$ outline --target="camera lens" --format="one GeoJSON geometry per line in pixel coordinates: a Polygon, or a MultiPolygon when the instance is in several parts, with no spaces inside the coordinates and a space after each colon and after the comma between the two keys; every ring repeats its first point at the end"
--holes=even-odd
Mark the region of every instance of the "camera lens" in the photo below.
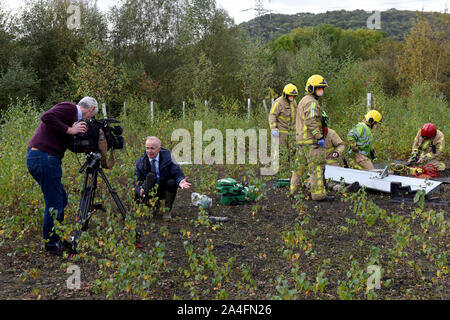
{"type": "Polygon", "coordinates": [[[123,149],[124,144],[124,140],[123,136],[116,136],[115,138],[114,136],[113,143],[113,148],[116,149],[123,149]]]}
{"type": "Polygon", "coordinates": [[[122,135],[123,131],[123,128],[120,126],[114,126],[112,130],[114,134],[119,136],[122,135]]]}

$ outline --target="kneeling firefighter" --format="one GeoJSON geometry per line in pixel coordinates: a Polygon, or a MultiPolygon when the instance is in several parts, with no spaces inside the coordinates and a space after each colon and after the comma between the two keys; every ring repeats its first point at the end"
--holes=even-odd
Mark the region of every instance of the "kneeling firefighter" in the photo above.
{"type": "Polygon", "coordinates": [[[445,138],[443,133],[439,130],[436,127],[433,123],[426,123],[417,133],[412,148],[412,153],[410,158],[408,161],[408,165],[423,165],[430,164],[436,167],[438,171],[444,171],[446,167],[445,163],[442,161],[442,156],[445,149],[445,138]]]}
{"type": "Polygon", "coordinates": [[[351,168],[362,170],[370,170],[374,169],[373,161],[376,161],[376,157],[375,152],[372,148],[372,143],[373,139],[372,130],[376,128],[382,122],[382,115],[376,110],[370,110],[365,116],[364,120],[353,127],[348,133],[347,138],[349,145],[349,153],[350,155],[348,163],[351,168]]]}

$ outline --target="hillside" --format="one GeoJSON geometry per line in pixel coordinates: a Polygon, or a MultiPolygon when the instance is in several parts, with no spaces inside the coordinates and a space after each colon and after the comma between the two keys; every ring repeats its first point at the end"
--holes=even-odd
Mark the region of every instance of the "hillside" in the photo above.
{"type": "MultiPolygon", "coordinates": [[[[264,39],[278,38],[282,35],[289,33],[296,28],[314,26],[322,24],[329,24],[344,29],[350,29],[367,28],[367,20],[373,13],[362,10],[354,10],[352,11],[341,10],[337,11],[328,11],[324,13],[315,14],[311,13],[298,13],[291,15],[274,13],[265,15],[258,19],[253,19],[247,22],[242,23],[238,26],[250,32],[253,38],[257,34],[262,35],[264,39]]],[[[418,11],[399,10],[391,9],[386,11],[381,12],[381,31],[386,32],[389,37],[396,40],[403,40],[405,36],[411,28],[413,19],[416,15],[418,11]]],[[[425,14],[428,18],[435,14],[427,12],[425,14]]]]}

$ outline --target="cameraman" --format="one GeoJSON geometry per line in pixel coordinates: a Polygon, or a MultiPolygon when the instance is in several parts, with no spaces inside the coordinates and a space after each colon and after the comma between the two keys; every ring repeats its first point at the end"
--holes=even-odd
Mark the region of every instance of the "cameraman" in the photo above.
{"type": "Polygon", "coordinates": [[[87,129],[86,123],[80,120],[91,118],[97,114],[98,110],[98,102],[93,98],[89,97],[85,97],[76,105],[72,102],[65,101],[57,104],[40,116],[41,121],[29,143],[26,161],[28,170],[33,177],[39,184],[44,195],[45,207],[44,213],[43,236],[45,240],[45,251],[50,253],[60,255],[64,249],[70,251],[70,247],[68,243],[62,241],[53,231],[53,216],[56,215],[56,219],[62,223],[64,219],[64,208],[67,204],[67,195],[61,181],[62,175],[61,161],[67,148],[73,143],[74,135],[86,133],[87,129]]]}

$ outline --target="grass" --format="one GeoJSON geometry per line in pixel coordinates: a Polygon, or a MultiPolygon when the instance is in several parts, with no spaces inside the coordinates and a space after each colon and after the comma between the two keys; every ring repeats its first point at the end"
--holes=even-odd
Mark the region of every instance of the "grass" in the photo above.
{"type": "MultiPolygon", "coordinates": [[[[261,249],[266,241],[272,241],[277,250],[267,247],[254,256],[243,259],[236,249],[224,257],[217,248],[239,245],[235,235],[229,234],[229,238],[222,238],[221,232],[234,232],[229,224],[214,224],[206,218],[207,212],[200,210],[194,217],[187,219],[179,232],[152,222],[150,213],[134,203],[132,189],[135,160],[144,153],[144,138],[153,134],[161,138],[165,148],[171,149],[179,142],[171,140],[174,129],[184,128],[194,137],[194,121],[202,121],[202,130],[217,129],[226,137],[226,129],[268,129],[267,117],[261,105],[249,121],[234,104],[228,112],[218,113],[200,106],[196,109],[186,110],[186,118],[182,119],[169,112],[157,111],[152,124],[146,103],[134,100],[127,102],[127,114],[118,116],[124,129],[125,149],[115,152],[116,165],[106,173],[128,210],[128,217],[123,223],[113,215],[115,208],[103,183],[99,183],[98,198],[106,205],[107,215],[93,215],[89,232],[83,233],[79,255],[71,260],[56,260],[53,268],[63,270],[73,263],[93,270],[87,281],[92,296],[111,299],[121,298],[144,299],[154,298],[155,286],[178,285],[176,293],[166,298],[175,299],[330,299],[425,298],[449,298],[448,287],[448,221],[443,211],[429,210],[419,205],[396,212],[388,206],[384,208],[363,190],[344,199],[338,206],[342,216],[336,215],[337,222],[326,227],[316,218],[324,215],[324,208],[313,204],[302,193],[289,202],[282,193],[277,204],[295,220],[277,231],[275,239],[259,235],[252,240],[261,249]],[[367,267],[381,264],[381,291],[367,290],[366,282],[373,275],[367,267]],[[359,239],[348,246],[335,250],[325,245],[326,234],[339,239],[359,239]],[[145,251],[139,253],[134,246],[137,231],[150,241],[145,251]],[[264,265],[278,260],[280,270],[261,267],[272,272],[269,276],[260,278],[258,264],[264,265]],[[408,274],[411,283],[424,289],[404,288],[397,282],[408,274]],[[384,238],[383,246],[375,245],[382,234],[384,238]],[[180,267],[174,267],[175,250],[180,267]]],[[[38,255],[42,250],[41,230],[43,215],[43,204],[41,191],[26,169],[25,163],[27,144],[39,122],[39,113],[31,101],[21,101],[2,114],[0,137],[0,251],[8,256],[38,255]]],[[[383,126],[375,134],[375,147],[380,159],[406,158],[417,130],[425,121],[433,121],[446,136],[450,136],[447,102],[442,97],[430,94],[426,83],[412,88],[411,95],[405,99],[375,94],[375,102],[384,116],[383,126]]],[[[240,165],[183,165],[183,172],[195,182],[193,191],[215,197],[215,183],[219,178],[231,177],[241,182],[256,185],[262,197],[242,213],[242,217],[267,229],[277,220],[262,222],[270,210],[276,210],[271,188],[273,177],[259,176],[259,165],[247,163],[240,165]]],[[[63,161],[63,182],[69,196],[65,223],[57,228],[60,234],[71,235],[84,176],[77,172],[84,160],[83,155],[67,152],[63,161]]],[[[328,110],[334,127],[344,139],[347,130],[361,118],[366,111],[362,97],[354,105],[328,110]]],[[[30,294],[33,299],[45,293],[36,282],[47,274],[37,265],[29,262],[18,270],[20,281],[34,283],[30,294]]],[[[213,141],[202,141],[202,149],[209,145],[213,141]]],[[[227,110],[227,106],[220,106],[220,110],[227,110]]]]}

